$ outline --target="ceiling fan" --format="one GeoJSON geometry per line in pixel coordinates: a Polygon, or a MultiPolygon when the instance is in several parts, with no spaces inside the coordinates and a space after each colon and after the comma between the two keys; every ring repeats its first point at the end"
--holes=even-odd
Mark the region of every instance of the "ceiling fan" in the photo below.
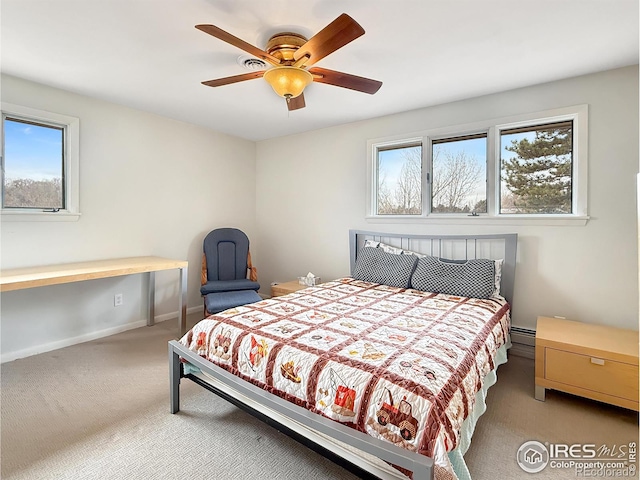
{"type": "Polygon", "coordinates": [[[269,83],[277,94],[285,98],[290,111],[305,107],[303,89],[312,82],[324,83],[370,94],[376,93],[382,85],[382,82],[337,71],[316,67],[309,68],[318,61],[364,34],[364,29],[347,14],[342,14],[310,39],[294,32],[283,32],[275,34],[268,40],[265,50],[256,47],[213,25],[196,25],[196,28],[236,47],[272,65],[269,69],[201,82],[205,86],[216,87],[262,77],[269,83]]]}

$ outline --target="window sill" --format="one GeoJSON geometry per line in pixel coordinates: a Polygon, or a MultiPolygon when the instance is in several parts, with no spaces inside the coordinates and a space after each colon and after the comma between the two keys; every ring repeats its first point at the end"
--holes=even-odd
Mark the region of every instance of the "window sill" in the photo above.
{"type": "Polygon", "coordinates": [[[9,222],[73,222],[78,221],[81,215],[80,213],[75,213],[66,211],[52,212],[44,212],[40,211],[36,212],[15,211],[0,211],[0,219],[2,223],[9,222]]]}
{"type": "Polygon", "coordinates": [[[443,215],[417,216],[398,216],[391,215],[387,216],[365,216],[366,222],[378,224],[421,223],[439,225],[502,225],[525,226],[585,226],[590,218],[589,216],[560,216],[538,215],[522,215],[496,216],[480,215],[476,216],[466,215],[443,215]]]}

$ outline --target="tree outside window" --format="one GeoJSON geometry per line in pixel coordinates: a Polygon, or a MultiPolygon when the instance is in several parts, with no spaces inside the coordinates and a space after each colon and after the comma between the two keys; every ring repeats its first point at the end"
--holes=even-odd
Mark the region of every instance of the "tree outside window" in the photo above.
{"type": "Polygon", "coordinates": [[[377,214],[382,215],[420,215],[422,211],[422,145],[407,145],[386,149],[378,149],[378,175],[377,214]]]}
{"type": "Polygon", "coordinates": [[[501,193],[500,214],[572,214],[573,123],[569,121],[560,123],[531,127],[505,130],[501,132],[501,193]]]}
{"type": "Polygon", "coordinates": [[[587,201],[588,165],[588,107],[584,105],[574,106],[453,126],[415,133],[411,136],[368,140],[368,147],[372,155],[368,166],[367,215],[373,218],[386,216],[405,217],[408,221],[432,219],[436,223],[490,223],[509,218],[506,224],[526,224],[530,222],[553,225],[585,224],[588,219],[587,201]]]}
{"type": "MultiPolygon", "coordinates": [[[[465,213],[487,213],[486,190],[486,134],[469,137],[451,138],[434,141],[432,153],[431,212],[448,214],[465,213]]],[[[382,215],[420,215],[422,211],[422,144],[397,146],[378,150],[378,175],[377,214],[382,215]]]]}
{"type": "Polygon", "coordinates": [[[487,146],[486,134],[480,134],[471,136],[433,140],[432,145],[432,161],[433,169],[432,192],[432,213],[487,213],[486,190],[487,161],[486,156],[487,146]]]}

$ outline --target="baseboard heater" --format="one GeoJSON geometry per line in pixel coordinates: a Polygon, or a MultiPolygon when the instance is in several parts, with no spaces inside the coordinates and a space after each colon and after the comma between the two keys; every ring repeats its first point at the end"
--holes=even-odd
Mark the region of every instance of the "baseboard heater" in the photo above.
{"type": "Polygon", "coordinates": [[[510,352],[515,355],[527,358],[534,359],[535,357],[535,330],[527,329],[519,327],[512,327],[510,334],[512,345],[510,352]]]}
{"type": "Polygon", "coordinates": [[[511,339],[513,343],[517,343],[525,345],[535,346],[535,339],[536,331],[534,330],[518,327],[511,326],[511,339]]]}

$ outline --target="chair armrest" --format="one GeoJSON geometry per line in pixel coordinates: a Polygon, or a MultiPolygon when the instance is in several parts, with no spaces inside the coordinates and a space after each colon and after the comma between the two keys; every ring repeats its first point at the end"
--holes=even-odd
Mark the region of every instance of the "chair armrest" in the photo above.
{"type": "Polygon", "coordinates": [[[200,292],[202,296],[213,293],[248,290],[259,290],[260,284],[247,279],[241,279],[237,280],[217,281],[210,281],[201,286],[200,292]]]}

